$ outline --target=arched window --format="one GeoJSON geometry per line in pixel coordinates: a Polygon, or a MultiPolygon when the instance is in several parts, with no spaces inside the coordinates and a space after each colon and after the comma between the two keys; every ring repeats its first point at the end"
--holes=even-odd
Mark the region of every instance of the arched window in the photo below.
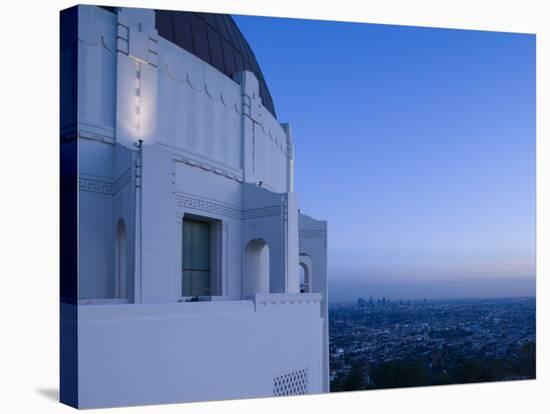
{"type": "Polygon", "coordinates": [[[117,223],[116,233],[115,254],[115,279],[114,294],[115,298],[128,298],[127,285],[127,257],[126,234],[125,224],[123,219],[119,219],[117,223]]]}
{"type": "Polygon", "coordinates": [[[244,294],[245,298],[253,295],[257,293],[269,293],[270,279],[270,258],[269,247],[265,241],[261,239],[250,240],[245,251],[245,267],[244,290],[244,294]]]}

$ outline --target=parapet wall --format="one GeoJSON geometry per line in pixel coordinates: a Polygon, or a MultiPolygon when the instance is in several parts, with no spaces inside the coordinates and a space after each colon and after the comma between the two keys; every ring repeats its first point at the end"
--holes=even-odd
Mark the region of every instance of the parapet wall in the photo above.
{"type": "Polygon", "coordinates": [[[294,388],[285,389],[287,393],[322,393],[322,324],[319,295],[272,295],[263,295],[257,300],[161,304],[101,305],[79,306],[78,376],[80,408],[90,408],[170,402],[200,401],[281,395],[285,390],[276,388],[282,376],[294,377],[294,388]]]}

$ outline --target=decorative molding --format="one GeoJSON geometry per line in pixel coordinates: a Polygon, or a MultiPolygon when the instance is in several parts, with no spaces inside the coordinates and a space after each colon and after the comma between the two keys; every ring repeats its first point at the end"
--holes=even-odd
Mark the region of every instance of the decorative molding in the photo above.
{"type": "Polygon", "coordinates": [[[95,42],[88,41],[90,40],[83,39],[79,37],[78,41],[86,46],[91,47],[98,47],[98,46],[102,47],[107,51],[112,54],[114,54],[114,51],[115,47],[107,44],[108,43],[105,36],[102,34],[100,34],[98,40],[97,38],[95,42]]]}
{"type": "Polygon", "coordinates": [[[79,182],[79,191],[90,192],[98,193],[108,195],[113,195],[112,182],[102,179],[87,177],[80,175],[78,180],[79,182]]]}
{"type": "Polygon", "coordinates": [[[305,238],[324,238],[325,236],[325,231],[321,229],[308,229],[306,230],[299,230],[299,237],[300,239],[305,238]]]}
{"type": "Polygon", "coordinates": [[[99,193],[112,196],[117,194],[120,190],[130,183],[132,175],[130,166],[119,178],[113,181],[107,178],[92,176],[81,174],[78,179],[78,187],[79,191],[99,193]]]}
{"type": "MultiPolygon", "coordinates": [[[[216,102],[220,101],[224,106],[235,111],[238,115],[249,117],[254,123],[258,125],[264,135],[274,143],[286,157],[288,144],[285,139],[281,136],[281,132],[286,135],[277,120],[264,106],[259,98],[253,102],[250,97],[242,92],[231,97],[229,93],[215,90],[214,86],[209,86],[209,82],[205,79],[201,81],[193,81],[189,71],[186,72],[185,79],[181,79],[177,74],[177,65],[166,62],[163,66],[159,67],[159,71],[166,73],[167,77],[173,81],[181,84],[185,83],[191,88],[197,92],[202,92],[211,99],[216,102]],[[259,105],[258,109],[253,111],[253,105],[259,105]]],[[[164,44],[164,53],[173,53],[177,56],[187,59],[199,59],[185,51],[182,57],[177,51],[168,50],[164,44]]],[[[207,63],[200,61],[201,64],[208,65],[207,63]]]]}
{"type": "Polygon", "coordinates": [[[123,188],[131,182],[132,174],[132,170],[130,166],[113,184],[113,193],[116,194],[123,188]]]}
{"type": "Polygon", "coordinates": [[[218,203],[214,201],[197,198],[176,191],[175,195],[176,201],[176,205],[183,208],[196,210],[207,213],[228,217],[239,220],[244,220],[262,218],[273,216],[279,216],[281,213],[281,209],[279,205],[265,207],[254,209],[243,210],[218,203]]]}
{"type": "Polygon", "coordinates": [[[283,219],[284,221],[288,221],[288,201],[286,197],[283,201],[283,219]]]}
{"type": "MultiPolygon", "coordinates": [[[[209,91],[214,88],[212,86],[209,90],[207,82],[201,82],[201,85],[194,85],[189,73],[185,73],[185,80],[180,80],[177,76],[172,73],[168,63],[164,63],[164,69],[159,69],[159,71],[166,73],[167,77],[173,81],[181,84],[185,83],[189,87],[198,93],[204,92],[207,96],[215,102],[221,102],[227,109],[234,110],[239,116],[242,113],[238,99],[231,99],[231,97],[227,96],[229,93],[209,91]]],[[[200,82],[194,82],[198,84],[200,82]]]]}
{"type": "Polygon", "coordinates": [[[176,205],[180,207],[197,210],[204,212],[228,217],[236,219],[241,219],[241,211],[238,209],[230,207],[214,202],[196,198],[188,196],[178,192],[177,191],[175,195],[176,199],[176,205]]]}
{"type": "Polygon", "coordinates": [[[281,213],[281,209],[279,205],[273,206],[254,209],[242,210],[242,220],[267,217],[272,216],[279,216],[281,213]]]}
{"type": "Polygon", "coordinates": [[[127,55],[129,54],[129,34],[130,30],[129,27],[117,21],[117,34],[116,38],[117,42],[117,51],[127,55]]]}
{"type": "Polygon", "coordinates": [[[111,144],[115,143],[115,131],[114,127],[95,124],[91,122],[80,120],[77,126],[78,128],[78,137],[81,138],[88,139],[111,144]]]}
{"type": "MultiPolygon", "coordinates": [[[[206,171],[214,173],[241,183],[245,182],[244,181],[242,173],[236,173],[232,172],[227,169],[218,167],[214,164],[203,161],[196,160],[194,159],[179,155],[174,155],[173,157],[174,161],[186,164],[193,167],[200,168],[206,171]]],[[[169,147],[174,149],[174,147],[162,144],[169,147]]]]}
{"type": "Polygon", "coordinates": [[[321,294],[317,293],[269,293],[267,294],[255,294],[253,298],[256,305],[262,305],[266,306],[270,305],[274,306],[279,305],[287,305],[316,303],[320,303],[322,299],[321,294]]]}

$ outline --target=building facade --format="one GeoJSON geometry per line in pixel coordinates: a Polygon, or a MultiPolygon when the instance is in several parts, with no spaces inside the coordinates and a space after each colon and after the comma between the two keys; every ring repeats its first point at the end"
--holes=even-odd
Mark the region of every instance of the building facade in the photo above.
{"type": "Polygon", "coordinates": [[[301,214],[294,188],[294,152],[290,125],[278,122],[271,96],[250,47],[230,16],[125,8],[78,6],[61,12],[61,400],[69,405],[85,408],[328,392],[327,223],[301,214]]]}

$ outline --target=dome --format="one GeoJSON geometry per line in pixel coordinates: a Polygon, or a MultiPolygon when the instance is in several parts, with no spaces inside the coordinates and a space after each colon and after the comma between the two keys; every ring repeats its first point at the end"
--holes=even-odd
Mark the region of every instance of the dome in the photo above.
{"type": "MultiPolygon", "coordinates": [[[[161,37],[183,48],[211,65],[229,77],[242,70],[248,70],[255,74],[259,82],[259,92],[264,106],[276,119],[276,114],[272,98],[259,65],[248,43],[230,15],[192,12],[161,10],[155,10],[155,27],[161,37]]],[[[103,7],[113,12],[114,7],[103,7]]]]}

